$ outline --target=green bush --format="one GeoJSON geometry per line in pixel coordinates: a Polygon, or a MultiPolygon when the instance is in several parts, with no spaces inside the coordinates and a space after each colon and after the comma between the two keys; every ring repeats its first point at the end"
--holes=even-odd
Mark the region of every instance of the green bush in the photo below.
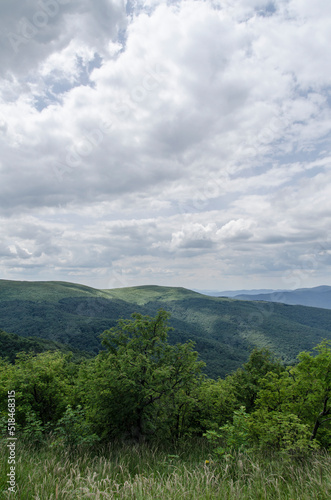
{"type": "Polygon", "coordinates": [[[246,412],[244,406],[241,406],[239,410],[234,412],[233,419],[233,423],[228,423],[216,430],[209,430],[203,435],[216,446],[214,452],[218,458],[223,458],[235,451],[244,451],[248,450],[250,443],[248,422],[249,420],[249,416],[246,412]]]}
{"type": "Polygon", "coordinates": [[[319,448],[318,442],[310,440],[311,433],[308,425],[301,422],[298,416],[290,413],[274,412],[267,412],[263,409],[250,416],[249,429],[250,434],[255,443],[256,447],[263,451],[266,451],[271,449],[292,454],[301,454],[319,448]]]}
{"type": "Polygon", "coordinates": [[[81,405],[79,405],[74,409],[71,405],[67,405],[66,410],[62,418],[58,422],[54,431],[55,441],[53,441],[52,446],[62,446],[71,449],[76,446],[81,446],[83,445],[90,446],[99,441],[99,437],[91,432],[90,424],[85,420],[85,413],[81,405]]]}

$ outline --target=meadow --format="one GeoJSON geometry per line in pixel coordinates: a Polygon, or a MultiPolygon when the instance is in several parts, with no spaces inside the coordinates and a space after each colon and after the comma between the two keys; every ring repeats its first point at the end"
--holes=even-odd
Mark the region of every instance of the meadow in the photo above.
{"type": "Polygon", "coordinates": [[[318,451],[304,457],[294,457],[282,454],[249,454],[237,452],[220,460],[213,460],[213,453],[209,443],[204,438],[184,441],[176,444],[114,443],[88,450],[78,447],[72,450],[51,447],[49,442],[37,447],[23,438],[18,440],[17,455],[17,493],[13,495],[6,492],[6,441],[1,441],[0,493],[2,499],[15,498],[22,500],[63,500],[96,499],[175,500],[189,499],[196,500],[249,500],[309,500],[313,499],[326,500],[331,497],[331,455],[325,451],[318,451]]]}

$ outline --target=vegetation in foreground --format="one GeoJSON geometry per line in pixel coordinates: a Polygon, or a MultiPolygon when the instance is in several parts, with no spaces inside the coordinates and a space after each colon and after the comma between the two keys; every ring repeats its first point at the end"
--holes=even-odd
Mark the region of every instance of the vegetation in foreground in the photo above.
{"type": "Polygon", "coordinates": [[[272,455],[252,454],[237,452],[220,460],[213,460],[212,448],[203,440],[196,439],[170,446],[141,443],[121,444],[111,444],[93,451],[88,451],[77,448],[74,452],[45,445],[37,448],[25,441],[20,442],[17,455],[17,494],[13,495],[6,492],[4,475],[6,457],[5,444],[1,442],[0,477],[1,498],[18,498],[22,500],[67,500],[96,499],[177,500],[187,499],[202,500],[257,500],[310,500],[314,499],[327,500],[331,497],[331,457],[329,453],[320,451],[311,454],[304,459],[276,454],[272,455]]]}
{"type": "Polygon", "coordinates": [[[245,366],[223,379],[208,379],[202,372],[203,366],[192,342],[174,345],[168,344],[169,314],[161,309],[154,318],[135,313],[131,320],[119,320],[117,325],[102,334],[104,350],[92,359],[76,358],[60,352],[22,353],[17,355],[15,363],[0,359],[0,402],[2,462],[0,477],[0,492],[5,499],[10,493],[19,498],[35,499],[68,498],[138,498],[329,498],[330,492],[331,400],[331,342],[323,341],[315,349],[316,353],[301,352],[296,365],[285,367],[266,350],[254,350],[245,366]],[[8,473],[15,475],[12,493],[8,491],[8,473]],[[14,452],[7,446],[15,438],[14,452]]]}

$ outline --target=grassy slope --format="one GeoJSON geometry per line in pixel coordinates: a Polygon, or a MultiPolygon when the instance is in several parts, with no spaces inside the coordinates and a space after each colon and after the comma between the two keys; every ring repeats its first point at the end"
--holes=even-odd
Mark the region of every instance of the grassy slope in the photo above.
{"type": "MultiPolygon", "coordinates": [[[[192,439],[174,445],[170,442],[166,445],[155,446],[109,443],[108,447],[95,452],[76,449],[74,453],[65,448],[45,446],[35,448],[20,436],[17,448],[17,465],[16,472],[17,498],[24,500],[38,499],[79,500],[85,498],[106,499],[175,500],[189,499],[200,500],[271,500],[275,499],[290,500],[309,500],[314,499],[329,500],[331,493],[331,455],[325,452],[316,453],[300,461],[293,458],[276,455],[264,456],[253,454],[234,453],[227,460],[213,461],[210,446],[205,441],[192,439]]],[[[0,443],[0,497],[4,499],[14,498],[8,492],[8,453],[7,443],[4,438],[0,443]]]]}
{"type": "Polygon", "coordinates": [[[0,301],[6,300],[29,300],[38,302],[47,301],[53,302],[62,299],[72,297],[108,297],[108,294],[96,289],[83,285],[58,281],[38,281],[34,282],[24,281],[18,281],[0,280],[0,301]]]}
{"type": "Polygon", "coordinates": [[[102,290],[102,292],[107,294],[112,297],[138,304],[139,305],[144,305],[151,301],[157,301],[168,302],[176,300],[176,301],[189,298],[200,298],[205,296],[199,293],[180,287],[171,287],[151,285],[144,286],[140,286],[107,290],[102,290]]]}
{"type": "Polygon", "coordinates": [[[182,288],[151,286],[143,286],[106,290],[98,290],[85,286],[62,282],[17,282],[0,280],[0,328],[24,336],[37,336],[68,344],[74,348],[97,353],[100,346],[99,333],[116,324],[117,319],[121,317],[129,318],[134,311],[153,316],[161,307],[171,312],[171,324],[175,330],[169,334],[170,342],[183,342],[191,339],[196,342],[196,348],[207,365],[208,376],[223,376],[241,365],[247,358],[249,350],[254,346],[268,347],[287,362],[293,362],[297,354],[303,350],[309,350],[324,338],[331,339],[331,311],[327,310],[301,306],[289,306],[282,304],[235,300],[226,298],[210,297],[182,288]]]}

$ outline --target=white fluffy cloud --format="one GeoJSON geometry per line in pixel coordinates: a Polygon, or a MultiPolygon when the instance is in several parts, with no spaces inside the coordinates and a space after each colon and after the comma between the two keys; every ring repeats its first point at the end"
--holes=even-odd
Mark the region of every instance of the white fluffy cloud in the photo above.
{"type": "Polygon", "coordinates": [[[205,288],[282,287],[291,275],[301,275],[299,287],[325,283],[330,273],[329,209],[330,185],[331,73],[329,51],[331,40],[330,6],[328,1],[277,0],[176,1],[136,1],[126,5],[119,0],[85,1],[68,0],[14,1],[0,4],[1,61],[0,106],[0,221],[1,225],[0,268],[5,279],[66,279],[99,286],[152,283],[205,288]]]}

